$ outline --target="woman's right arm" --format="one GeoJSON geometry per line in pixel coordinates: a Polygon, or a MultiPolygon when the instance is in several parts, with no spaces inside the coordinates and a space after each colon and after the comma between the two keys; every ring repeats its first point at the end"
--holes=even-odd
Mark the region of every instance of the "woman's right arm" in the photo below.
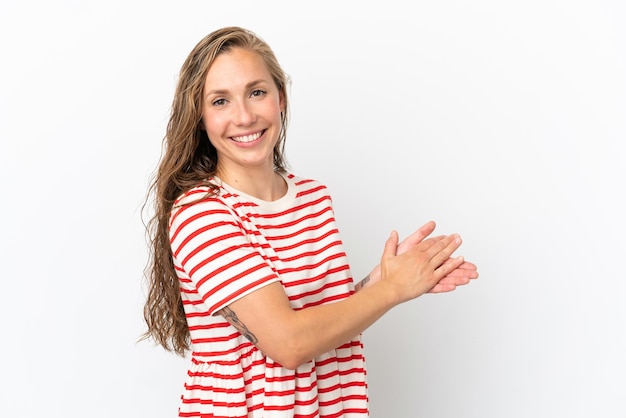
{"type": "Polygon", "coordinates": [[[393,307],[406,301],[416,298],[432,289],[439,281],[465,262],[462,258],[450,258],[462,242],[458,234],[425,240],[415,245],[402,254],[397,254],[398,236],[395,230],[386,242],[380,265],[380,279],[344,300],[294,311],[280,283],[271,283],[233,302],[218,312],[267,355],[285,367],[293,369],[319,355],[343,344],[364,331],[393,307]]]}

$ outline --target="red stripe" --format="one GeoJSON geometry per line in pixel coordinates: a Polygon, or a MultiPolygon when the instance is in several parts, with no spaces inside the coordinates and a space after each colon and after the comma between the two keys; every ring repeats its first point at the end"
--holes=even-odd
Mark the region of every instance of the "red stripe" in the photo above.
{"type": "MultiPolygon", "coordinates": [[[[239,232],[233,232],[221,235],[206,241],[199,245],[189,252],[185,258],[181,260],[181,264],[184,266],[188,263],[191,258],[206,248],[219,242],[227,240],[233,238],[241,237],[243,235],[239,232]]],[[[212,261],[225,254],[236,249],[241,248],[240,246],[236,246],[227,248],[208,257],[208,260],[212,261]]],[[[177,251],[173,254],[177,257],[183,247],[184,248],[187,243],[188,245],[189,240],[186,240],[178,246],[177,251]]],[[[204,232],[212,228],[215,224],[203,229],[203,233],[204,232]]]]}
{"type": "MultiPolygon", "coordinates": [[[[276,279],[276,276],[272,274],[263,277],[255,281],[233,293],[228,297],[224,299],[220,302],[216,303],[210,307],[209,312],[214,313],[218,309],[221,304],[225,306],[242,294],[266,282],[276,279]]],[[[241,274],[228,281],[228,283],[224,283],[218,287],[222,287],[233,281],[237,280],[252,271],[256,270],[264,266],[261,266],[254,269],[249,269],[248,271],[241,274]]],[[[207,294],[204,299],[206,302],[207,294]]]]}
{"type": "MultiPolygon", "coordinates": [[[[223,366],[230,366],[240,364],[242,359],[246,359],[259,350],[254,346],[250,344],[250,349],[236,359],[231,360],[227,360],[219,359],[217,360],[211,359],[210,363],[223,366]]],[[[201,356],[201,353],[194,352],[191,359],[192,363],[198,365],[208,363],[197,358],[201,356]]],[[[265,360],[252,362],[252,365],[257,365],[265,363],[265,360]]]]}
{"type": "MultiPolygon", "coordinates": [[[[297,418],[314,418],[319,417],[319,409],[316,409],[315,411],[309,414],[296,414],[292,417],[297,418]]],[[[325,417],[326,418],[326,414],[325,417]]]]}
{"type": "MultiPolygon", "coordinates": [[[[329,195],[325,195],[315,200],[306,202],[300,205],[290,207],[290,208],[284,211],[270,214],[263,214],[257,213],[251,214],[246,214],[252,218],[265,219],[272,219],[284,216],[290,214],[295,213],[308,208],[313,207],[330,199],[329,195]]],[[[332,207],[328,206],[320,213],[326,212],[329,208],[332,212],[332,207]]],[[[267,229],[273,229],[274,225],[267,225],[267,229]]],[[[307,220],[311,216],[307,214],[307,220]]],[[[265,228],[265,226],[261,226],[261,228],[265,228]]]]}
{"type": "Polygon", "coordinates": [[[241,334],[242,333],[236,332],[228,335],[222,336],[217,336],[206,338],[191,339],[192,343],[196,344],[209,343],[221,342],[233,340],[238,338],[241,334]]]}
{"type": "MultiPolygon", "coordinates": [[[[260,256],[256,253],[250,252],[239,258],[219,267],[208,274],[201,279],[197,280],[196,288],[200,288],[207,281],[213,277],[225,272],[235,266],[260,256]]],[[[225,286],[242,277],[267,266],[263,263],[259,263],[234,276],[229,280],[215,287],[210,294],[212,294],[218,291],[225,286]]],[[[206,301],[206,295],[202,298],[206,301]]],[[[194,274],[197,269],[194,268],[194,274]]]]}
{"type": "Polygon", "coordinates": [[[320,191],[326,190],[328,188],[324,187],[326,186],[320,185],[319,186],[306,190],[301,191],[297,193],[297,198],[320,191]]]}
{"type": "MultiPolygon", "coordinates": [[[[307,244],[316,243],[322,241],[330,236],[338,233],[338,229],[333,229],[323,234],[310,239],[302,240],[298,242],[288,246],[280,247],[275,247],[275,252],[282,252],[294,249],[307,244]]],[[[324,225],[333,221],[332,219],[329,219],[323,222],[324,225]]],[[[311,228],[307,230],[314,230],[311,228]]]]}
{"type": "Polygon", "coordinates": [[[231,326],[228,322],[224,322],[222,323],[218,323],[199,325],[190,326],[188,327],[190,331],[203,330],[215,329],[222,328],[227,328],[231,326]]]}
{"type": "Polygon", "coordinates": [[[350,269],[349,268],[349,264],[345,264],[334,268],[329,269],[321,274],[304,279],[300,280],[293,280],[287,283],[283,283],[286,288],[303,285],[304,284],[315,282],[333,274],[350,269]]]}
{"type": "Polygon", "coordinates": [[[201,312],[186,312],[186,317],[188,318],[201,317],[205,317],[210,316],[212,315],[208,312],[203,311],[201,312]]]}
{"type": "MultiPolygon", "coordinates": [[[[335,240],[320,248],[314,251],[303,252],[295,256],[291,257],[287,257],[281,258],[283,262],[288,262],[300,259],[301,258],[309,257],[320,254],[327,251],[333,247],[341,245],[341,241],[335,240]]],[[[320,239],[321,240],[332,234],[332,232],[325,236],[321,236],[320,239]]],[[[345,255],[342,251],[340,254],[345,255]]]]}
{"type": "Polygon", "coordinates": [[[304,292],[290,296],[289,295],[289,300],[292,301],[303,299],[323,292],[326,290],[352,282],[352,279],[345,279],[345,280],[333,282],[330,282],[323,286],[317,289],[306,292],[304,292]]]}
{"type": "MultiPolygon", "coordinates": [[[[182,230],[192,222],[204,217],[217,214],[226,215],[232,217],[232,214],[228,210],[224,209],[211,209],[213,210],[208,210],[197,213],[187,218],[185,218],[174,232],[174,233],[170,235],[170,241],[173,242],[180,232],[182,230]]],[[[185,212],[191,208],[191,206],[181,208],[175,216],[175,220],[179,217],[185,212]]]]}
{"type": "MultiPolygon", "coordinates": [[[[291,239],[300,235],[302,235],[310,231],[317,231],[323,229],[323,227],[330,223],[331,223],[335,220],[329,217],[328,219],[314,226],[306,227],[297,231],[296,232],[284,235],[267,236],[266,239],[269,242],[291,239]]],[[[333,229],[332,232],[338,232],[337,229],[333,229]]],[[[296,245],[299,246],[300,244],[296,245]]]]}
{"type": "MultiPolygon", "coordinates": [[[[264,230],[282,229],[292,227],[305,221],[309,219],[313,219],[320,218],[324,213],[328,212],[332,212],[332,208],[326,206],[321,210],[317,212],[308,214],[304,216],[298,218],[292,221],[278,224],[272,224],[258,225],[258,228],[264,230]]],[[[290,212],[294,212],[299,208],[296,207],[288,211],[290,212]]],[[[303,207],[310,206],[314,206],[308,204],[307,205],[303,205],[303,207]]],[[[263,218],[270,217],[268,216],[263,216],[263,218]]],[[[250,215],[251,217],[254,215],[250,215]]],[[[259,218],[262,216],[258,216],[259,218]]]]}
{"type": "MultiPolygon", "coordinates": [[[[226,225],[237,225],[232,222],[223,222],[223,221],[204,226],[195,230],[187,236],[182,242],[178,244],[176,248],[173,252],[173,256],[177,257],[182,249],[186,247],[189,242],[200,235],[214,228],[226,225]]],[[[239,233],[232,232],[225,235],[223,239],[228,238],[240,236],[243,234],[239,233]]],[[[222,237],[219,236],[212,239],[209,243],[214,243],[220,241],[222,237]]],[[[187,258],[181,263],[184,267],[185,262],[188,258],[187,258]]],[[[174,246],[174,241],[170,239],[170,243],[174,246]]]]}
{"type": "Polygon", "coordinates": [[[303,266],[292,268],[279,269],[278,272],[279,274],[283,274],[292,272],[308,270],[311,270],[315,268],[328,263],[333,260],[347,256],[344,252],[340,253],[333,254],[314,264],[303,265],[303,266]]]}
{"type": "Polygon", "coordinates": [[[227,350],[211,351],[199,352],[195,351],[191,354],[196,357],[208,357],[227,356],[236,353],[245,349],[249,349],[251,347],[255,347],[251,343],[247,342],[243,342],[235,347],[233,347],[227,350]]]}

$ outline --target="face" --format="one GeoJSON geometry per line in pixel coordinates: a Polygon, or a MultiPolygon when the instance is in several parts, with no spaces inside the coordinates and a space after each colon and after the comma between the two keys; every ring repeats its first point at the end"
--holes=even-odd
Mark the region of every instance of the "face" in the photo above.
{"type": "Polygon", "coordinates": [[[217,151],[218,158],[217,173],[222,178],[245,171],[264,169],[273,171],[273,150],[278,140],[281,127],[281,119],[280,114],[283,107],[282,97],[269,72],[261,56],[253,52],[237,48],[230,51],[220,54],[209,69],[204,85],[202,112],[202,126],[206,131],[210,141],[217,151]]]}

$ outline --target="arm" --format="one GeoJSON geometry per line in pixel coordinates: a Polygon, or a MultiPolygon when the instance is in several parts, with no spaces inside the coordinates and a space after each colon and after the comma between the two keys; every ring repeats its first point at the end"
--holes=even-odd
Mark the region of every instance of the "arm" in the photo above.
{"type": "Polygon", "coordinates": [[[444,277],[463,263],[463,258],[451,258],[452,253],[459,247],[461,240],[455,235],[427,240],[415,245],[401,255],[397,255],[398,236],[395,230],[386,242],[380,266],[380,279],[344,300],[336,302],[295,311],[290,306],[287,296],[279,283],[269,284],[234,302],[218,312],[267,355],[287,368],[295,368],[304,362],[341,345],[362,332],[396,305],[415,298],[428,291],[444,277]]]}
{"type": "Polygon", "coordinates": [[[355,292],[359,292],[362,288],[366,287],[371,280],[372,275],[373,276],[375,277],[380,275],[379,266],[377,266],[374,270],[359,282],[355,285],[355,292]]]}

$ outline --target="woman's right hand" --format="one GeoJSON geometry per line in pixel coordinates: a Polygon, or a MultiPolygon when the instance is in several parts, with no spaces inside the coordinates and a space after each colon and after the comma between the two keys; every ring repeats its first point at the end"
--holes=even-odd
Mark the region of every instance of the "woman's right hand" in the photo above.
{"type": "MultiPolygon", "coordinates": [[[[457,286],[466,285],[472,280],[478,278],[477,266],[469,261],[465,260],[462,264],[440,280],[434,287],[429,290],[429,293],[438,293],[449,292],[455,290],[457,286]]],[[[434,230],[436,226],[435,221],[429,221],[420,227],[414,232],[399,243],[396,251],[396,255],[400,255],[405,253],[428,237],[434,230]]],[[[366,286],[368,286],[380,280],[381,276],[381,267],[379,263],[370,273],[368,276],[356,285],[357,291],[366,286]]],[[[428,239],[440,239],[444,236],[436,236],[428,239]]]]}
{"type": "MultiPolygon", "coordinates": [[[[399,239],[397,231],[393,231],[386,242],[380,265],[380,280],[394,288],[398,304],[418,297],[434,288],[441,280],[464,264],[463,257],[450,257],[458,249],[462,242],[461,237],[457,234],[428,238],[420,237],[420,241],[404,248],[399,247],[398,243],[399,239]]],[[[434,228],[434,223],[425,227],[424,232],[431,233],[434,228]]]]}

